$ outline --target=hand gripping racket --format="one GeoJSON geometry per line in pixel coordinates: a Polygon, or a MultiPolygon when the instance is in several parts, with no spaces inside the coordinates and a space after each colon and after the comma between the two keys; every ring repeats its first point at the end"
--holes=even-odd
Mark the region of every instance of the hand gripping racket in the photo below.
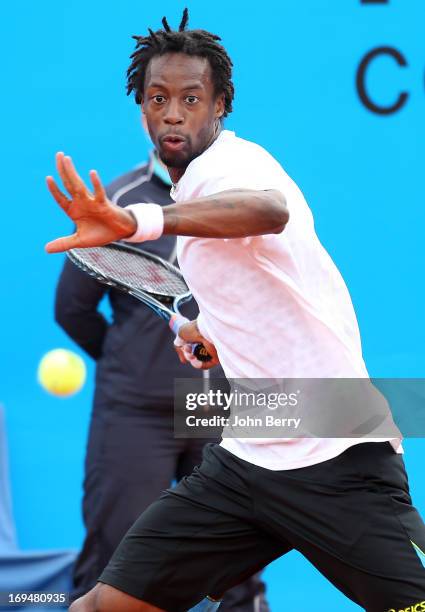
{"type": "MultiPolygon", "coordinates": [[[[188,319],[179,313],[179,306],[192,298],[191,294],[179,269],[157,256],[142,250],[120,243],[113,243],[100,247],[78,248],[69,250],[67,254],[71,261],[81,269],[102,283],[133,296],[148,306],[158,315],[168,323],[172,331],[177,335],[182,325],[188,322],[188,319]]],[[[210,361],[211,357],[202,344],[195,344],[192,348],[193,353],[199,361],[205,362],[210,361]]]]}

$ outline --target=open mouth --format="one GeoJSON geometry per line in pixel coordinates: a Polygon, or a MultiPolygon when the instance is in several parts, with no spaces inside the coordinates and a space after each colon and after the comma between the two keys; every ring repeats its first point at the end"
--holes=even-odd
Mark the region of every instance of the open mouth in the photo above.
{"type": "Polygon", "coordinates": [[[170,134],[166,136],[165,135],[162,139],[162,142],[169,142],[173,143],[178,142],[184,142],[185,140],[185,138],[184,137],[179,135],[170,134]]]}
{"type": "Polygon", "coordinates": [[[182,136],[175,134],[170,134],[165,136],[161,139],[162,145],[166,149],[175,151],[183,148],[187,140],[182,136]]]}

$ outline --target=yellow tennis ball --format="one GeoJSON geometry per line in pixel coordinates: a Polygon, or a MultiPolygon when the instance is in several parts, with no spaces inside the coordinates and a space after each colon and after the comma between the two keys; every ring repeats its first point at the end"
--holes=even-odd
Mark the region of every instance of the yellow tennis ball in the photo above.
{"type": "Polygon", "coordinates": [[[82,387],[86,378],[86,367],[84,362],[80,356],[69,350],[63,349],[56,349],[50,351],[44,355],[40,362],[38,369],[38,381],[44,389],[54,395],[64,397],[69,396],[79,391],[82,387]]]}

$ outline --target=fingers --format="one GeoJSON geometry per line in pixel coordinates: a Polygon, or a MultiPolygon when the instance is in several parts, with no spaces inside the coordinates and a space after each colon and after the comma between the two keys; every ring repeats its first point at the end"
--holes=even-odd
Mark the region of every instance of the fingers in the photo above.
{"type": "Polygon", "coordinates": [[[70,156],[65,156],[63,160],[64,167],[66,171],[67,176],[71,182],[72,187],[75,193],[87,193],[88,190],[85,184],[77,172],[70,156]]]}
{"type": "Polygon", "coordinates": [[[184,353],[181,349],[175,348],[177,355],[181,364],[187,364],[188,362],[189,361],[185,358],[184,353]]]}
{"type": "Polygon", "coordinates": [[[50,192],[55,200],[61,207],[67,213],[70,203],[70,202],[66,196],[61,192],[52,176],[48,176],[46,179],[47,186],[50,192]]]}
{"type": "Polygon", "coordinates": [[[90,174],[91,181],[93,186],[95,196],[97,200],[104,201],[107,199],[107,196],[103,186],[99,177],[96,170],[91,170],[89,174],[90,174]]]}
{"type": "Polygon", "coordinates": [[[189,363],[185,356],[183,348],[185,345],[184,341],[179,338],[177,335],[174,341],[174,348],[176,352],[179,359],[180,363],[185,364],[189,363]]]}
{"type": "Polygon", "coordinates": [[[78,237],[76,233],[72,235],[68,236],[59,238],[52,241],[46,244],[45,247],[46,252],[51,253],[58,253],[66,251],[72,248],[76,248],[82,246],[78,237]]]}
{"type": "Polygon", "coordinates": [[[63,152],[58,152],[56,155],[56,166],[58,173],[62,180],[63,184],[69,193],[73,192],[72,191],[72,184],[68,177],[66,169],[64,165],[64,157],[65,157],[63,152]]]}
{"type": "Polygon", "coordinates": [[[73,196],[88,192],[87,188],[77,172],[70,157],[63,154],[63,151],[56,154],[56,163],[58,172],[67,191],[73,196]]]}

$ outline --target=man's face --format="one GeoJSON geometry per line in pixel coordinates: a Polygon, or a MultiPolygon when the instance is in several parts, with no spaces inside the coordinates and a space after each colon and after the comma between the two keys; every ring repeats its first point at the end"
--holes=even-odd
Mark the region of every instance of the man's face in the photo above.
{"type": "Polygon", "coordinates": [[[171,169],[178,169],[178,178],[183,174],[184,170],[192,160],[201,154],[213,142],[216,120],[224,113],[224,95],[215,96],[210,64],[206,58],[191,56],[181,53],[169,53],[161,56],[156,56],[150,61],[146,75],[142,107],[145,114],[149,132],[153,143],[162,161],[171,169]]]}

